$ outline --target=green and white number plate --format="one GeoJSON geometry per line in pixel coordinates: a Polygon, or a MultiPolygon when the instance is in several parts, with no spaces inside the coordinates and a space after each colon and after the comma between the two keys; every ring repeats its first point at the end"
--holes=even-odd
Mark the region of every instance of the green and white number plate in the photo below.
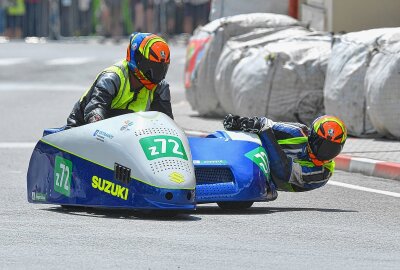
{"type": "Polygon", "coordinates": [[[182,142],[179,138],[172,136],[165,136],[159,135],[161,136],[153,136],[140,139],[140,143],[143,150],[148,160],[154,160],[154,159],[170,157],[179,158],[186,160],[189,160],[186,153],[182,142]]]}
{"type": "Polygon", "coordinates": [[[56,156],[55,160],[54,175],[54,189],[55,191],[68,197],[70,197],[71,178],[72,168],[72,162],[69,160],[65,159],[60,156],[56,156]]]}

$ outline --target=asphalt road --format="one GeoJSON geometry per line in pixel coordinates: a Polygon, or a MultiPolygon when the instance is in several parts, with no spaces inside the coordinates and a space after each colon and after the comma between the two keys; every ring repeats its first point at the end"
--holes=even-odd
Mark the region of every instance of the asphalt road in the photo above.
{"type": "MultiPolygon", "coordinates": [[[[108,269],[112,268],[135,269],[373,269],[398,269],[400,262],[400,200],[396,197],[339,186],[343,183],[384,191],[400,193],[400,182],[337,171],[331,180],[334,184],[313,192],[293,194],[281,193],[276,201],[268,203],[257,203],[249,211],[229,212],[221,210],[214,204],[200,205],[194,213],[179,215],[175,217],[145,216],[129,211],[94,210],[76,211],[67,211],[55,206],[28,204],[26,198],[26,174],[33,143],[39,139],[44,128],[62,126],[74,103],[92,82],[98,72],[123,56],[126,44],[67,43],[27,44],[20,42],[0,44],[0,172],[0,269],[108,269]]],[[[177,123],[186,129],[210,131],[222,128],[220,119],[207,119],[199,117],[186,102],[182,84],[185,49],[181,44],[172,44],[172,64],[167,78],[171,84],[173,99],[173,108],[177,123]]]]}

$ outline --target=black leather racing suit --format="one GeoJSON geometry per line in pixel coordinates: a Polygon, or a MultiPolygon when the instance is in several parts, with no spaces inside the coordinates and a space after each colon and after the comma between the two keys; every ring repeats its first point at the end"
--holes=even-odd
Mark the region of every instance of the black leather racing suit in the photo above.
{"type": "MultiPolygon", "coordinates": [[[[67,120],[67,124],[66,128],[69,128],[83,125],[89,123],[91,118],[94,116],[104,119],[111,117],[133,112],[128,109],[111,109],[111,105],[113,100],[117,95],[120,88],[120,78],[115,72],[105,72],[100,74],[89,90],[74,106],[67,120]]],[[[158,111],[164,113],[173,119],[171,104],[170,90],[168,82],[162,81],[157,86],[155,90],[153,100],[150,106],[150,111],[158,111]]],[[[137,91],[150,91],[146,89],[141,89],[137,90],[131,89],[132,92],[137,91]]]]}

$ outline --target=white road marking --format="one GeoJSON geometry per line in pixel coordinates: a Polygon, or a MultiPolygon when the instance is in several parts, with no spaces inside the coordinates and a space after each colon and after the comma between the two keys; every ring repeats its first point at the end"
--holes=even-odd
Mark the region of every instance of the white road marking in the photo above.
{"type": "Polygon", "coordinates": [[[30,61],[28,58],[0,58],[0,66],[7,66],[11,65],[22,64],[26,63],[30,61]]]}
{"type": "Polygon", "coordinates": [[[369,188],[364,187],[350,184],[339,182],[333,181],[329,181],[328,184],[336,186],[357,190],[368,192],[381,194],[389,196],[398,197],[400,198],[400,193],[385,191],[369,188]]]}
{"type": "Polygon", "coordinates": [[[61,58],[49,60],[44,63],[47,65],[55,66],[72,65],[76,65],[85,64],[91,62],[95,61],[94,60],[93,58],[77,57],[69,57],[65,58],[61,58]]]}
{"type": "Polygon", "coordinates": [[[83,85],[63,84],[53,84],[51,83],[47,84],[43,84],[19,83],[15,83],[11,82],[9,83],[0,83],[0,91],[54,91],[79,91],[83,93],[89,86],[88,85],[84,86],[83,85]]]}
{"type": "Polygon", "coordinates": [[[8,142],[10,143],[3,142],[5,143],[0,143],[0,149],[13,149],[30,148],[34,148],[36,144],[37,143],[31,142],[8,142]]]}

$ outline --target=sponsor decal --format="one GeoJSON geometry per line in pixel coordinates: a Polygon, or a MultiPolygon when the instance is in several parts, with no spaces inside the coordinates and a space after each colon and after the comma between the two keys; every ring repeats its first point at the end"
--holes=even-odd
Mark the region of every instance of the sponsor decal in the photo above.
{"type": "Polygon", "coordinates": [[[70,197],[71,182],[72,168],[72,162],[69,160],[61,157],[61,156],[57,156],[55,157],[54,178],[54,189],[55,191],[68,197],[70,197]]]}
{"type": "Polygon", "coordinates": [[[114,136],[111,134],[101,130],[96,130],[93,135],[98,140],[104,142],[104,141],[106,138],[109,139],[113,139],[114,136]]]}
{"type": "Polygon", "coordinates": [[[193,164],[200,165],[226,165],[228,162],[225,160],[193,160],[193,164]]]}
{"type": "Polygon", "coordinates": [[[178,137],[170,136],[158,135],[160,136],[152,136],[143,138],[139,140],[142,148],[148,160],[152,160],[160,158],[180,158],[188,161],[187,155],[182,142],[178,137]]]}
{"type": "Polygon", "coordinates": [[[132,121],[127,120],[123,122],[124,124],[120,129],[120,131],[127,131],[131,130],[128,128],[134,124],[132,121]]]}
{"type": "Polygon", "coordinates": [[[207,38],[195,39],[191,39],[187,47],[187,55],[185,69],[185,74],[184,81],[186,90],[187,89],[191,87],[191,81],[193,78],[194,71],[195,71],[203,56],[206,49],[207,44],[211,41],[211,37],[205,37],[207,38]]]}
{"type": "Polygon", "coordinates": [[[270,172],[268,158],[267,154],[264,149],[263,147],[259,147],[245,154],[246,157],[248,158],[258,166],[265,176],[268,182],[270,181],[270,172]]]}
{"type": "Polygon", "coordinates": [[[31,195],[32,196],[32,200],[35,201],[42,201],[42,202],[46,201],[46,195],[45,193],[41,193],[34,191],[33,191],[31,195]]]}
{"type": "Polygon", "coordinates": [[[169,177],[170,181],[180,184],[184,182],[185,182],[184,177],[183,175],[177,172],[174,172],[169,175],[169,177]]]}
{"type": "Polygon", "coordinates": [[[94,175],[93,177],[92,175],[92,187],[110,195],[127,201],[129,189],[120,185],[114,183],[110,181],[106,180],[94,175]]]}

